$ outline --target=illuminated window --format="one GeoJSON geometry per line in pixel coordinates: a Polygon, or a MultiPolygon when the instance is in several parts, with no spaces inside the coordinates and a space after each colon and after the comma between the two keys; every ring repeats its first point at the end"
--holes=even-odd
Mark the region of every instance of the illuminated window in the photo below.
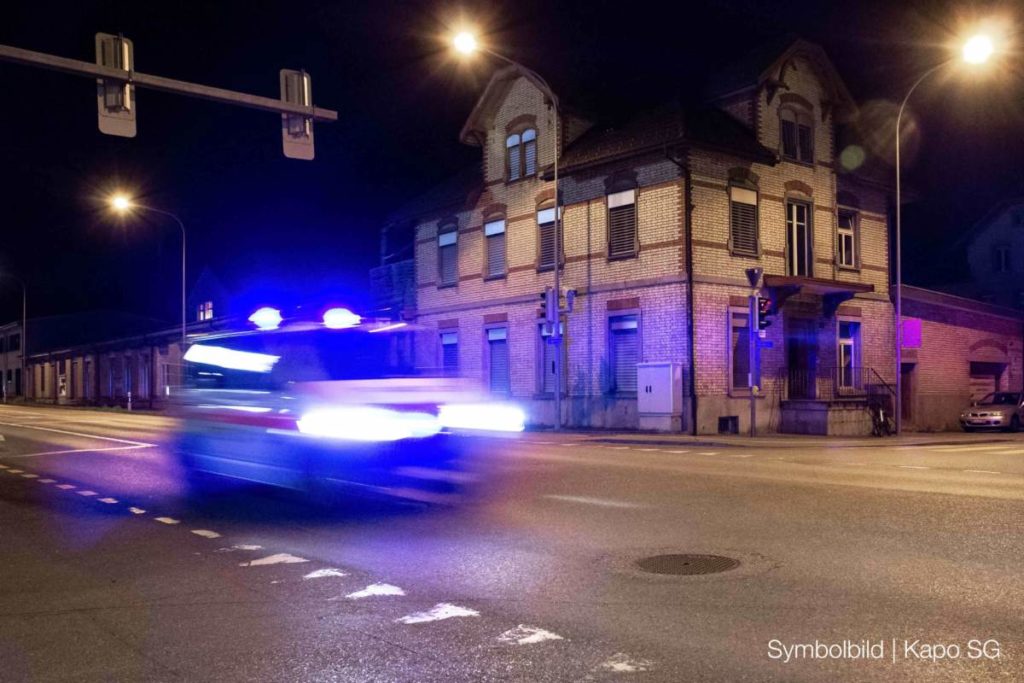
{"type": "Polygon", "coordinates": [[[787,214],[787,242],[786,246],[787,258],[787,275],[808,277],[812,276],[812,241],[810,221],[810,207],[807,203],[795,201],[789,201],[786,206],[787,214]]]}
{"type": "Polygon", "coordinates": [[[730,186],[730,246],[733,253],[743,255],[758,256],[758,196],[756,191],[742,187],[730,186]]]}
{"type": "Polygon", "coordinates": [[[442,286],[456,285],[458,276],[457,261],[457,226],[453,223],[442,227],[438,235],[438,283],[442,286]]]}
{"type": "Polygon", "coordinates": [[[440,333],[441,357],[441,363],[444,376],[457,376],[459,367],[458,348],[458,331],[447,331],[440,333]]]}
{"type": "Polygon", "coordinates": [[[780,110],[780,119],[782,150],[782,157],[789,159],[813,164],[813,119],[809,113],[789,108],[780,110]]]}
{"type": "Polygon", "coordinates": [[[636,366],[640,359],[639,328],[639,315],[632,314],[609,317],[609,351],[610,389],[612,393],[635,393],[637,389],[637,373],[636,366]]]}
{"type": "Polygon", "coordinates": [[[635,256],[637,252],[637,230],[636,189],[631,189],[607,195],[608,217],[608,258],[619,258],[635,256]]]}
{"type": "Polygon", "coordinates": [[[204,301],[197,306],[197,321],[203,321],[213,319],[213,301],[204,301]]]}
{"type": "Polygon", "coordinates": [[[856,233],[858,222],[856,213],[848,211],[840,211],[838,215],[837,238],[837,265],[846,268],[856,268],[858,263],[857,258],[857,244],[856,233]]]}
{"type": "Polygon", "coordinates": [[[860,368],[860,322],[841,320],[838,323],[838,381],[840,388],[850,389],[861,387],[860,368]]]}
{"type": "Polygon", "coordinates": [[[536,130],[531,128],[518,133],[510,134],[506,139],[506,176],[508,181],[514,181],[524,177],[535,175],[537,171],[537,135],[536,130]]]}
{"type": "Polygon", "coordinates": [[[484,223],[486,258],[486,278],[500,278],[506,274],[506,223],[504,219],[497,219],[484,223]]]}
{"type": "MultiPolygon", "coordinates": [[[[553,268],[554,264],[555,242],[555,211],[553,207],[537,211],[538,241],[538,269],[542,270],[553,268]]],[[[560,261],[564,261],[564,249],[560,249],[560,261]]]]}
{"type": "Polygon", "coordinates": [[[486,335],[488,351],[488,366],[489,386],[491,393],[510,394],[510,365],[507,335],[508,331],[505,326],[486,329],[486,335]]]}
{"type": "Polygon", "coordinates": [[[748,312],[732,311],[730,315],[730,344],[729,348],[730,356],[730,387],[734,390],[749,390],[750,358],[750,340],[749,317],[748,312]]]}
{"type": "MultiPolygon", "coordinates": [[[[538,326],[539,332],[539,347],[538,351],[539,367],[539,392],[546,394],[554,394],[555,388],[555,372],[556,346],[549,342],[553,325],[542,323],[538,326]]],[[[567,381],[566,345],[563,337],[562,350],[562,393],[566,393],[567,381]]],[[[564,323],[560,323],[560,333],[564,336],[565,330],[564,323]]]]}

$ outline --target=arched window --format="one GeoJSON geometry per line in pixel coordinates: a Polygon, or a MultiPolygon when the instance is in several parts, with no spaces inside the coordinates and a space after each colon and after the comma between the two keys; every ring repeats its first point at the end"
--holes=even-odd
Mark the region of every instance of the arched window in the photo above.
{"type": "Polygon", "coordinates": [[[790,107],[786,107],[780,110],[780,121],[782,156],[787,159],[810,163],[814,162],[813,147],[813,119],[810,113],[790,107]]]}
{"type": "Polygon", "coordinates": [[[508,181],[512,181],[537,174],[537,131],[531,127],[518,133],[510,134],[506,139],[506,155],[507,177],[508,181]]]}

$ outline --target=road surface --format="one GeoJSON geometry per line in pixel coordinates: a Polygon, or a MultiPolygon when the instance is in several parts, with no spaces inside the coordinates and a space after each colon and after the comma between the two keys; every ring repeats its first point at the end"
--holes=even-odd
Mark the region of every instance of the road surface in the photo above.
{"type": "Polygon", "coordinates": [[[450,508],[396,505],[354,500],[329,509],[290,494],[243,486],[199,502],[187,496],[166,445],[176,424],[164,416],[8,405],[0,408],[0,628],[0,680],[8,681],[482,681],[838,681],[1024,681],[1024,537],[1024,441],[1017,435],[947,435],[855,445],[812,439],[745,442],[626,435],[533,433],[485,442],[489,478],[478,495],[450,508]],[[663,554],[719,555],[738,561],[738,567],[718,573],[685,577],[645,573],[637,561],[663,554]]]}

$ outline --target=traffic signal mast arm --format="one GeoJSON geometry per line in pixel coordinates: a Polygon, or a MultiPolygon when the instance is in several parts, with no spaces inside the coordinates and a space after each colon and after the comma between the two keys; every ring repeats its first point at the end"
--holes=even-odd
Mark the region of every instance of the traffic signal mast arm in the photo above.
{"type": "Polygon", "coordinates": [[[307,117],[315,121],[334,122],[339,118],[336,111],[317,107],[292,104],[278,99],[254,95],[147,74],[102,66],[96,64],[4,45],[0,45],[0,61],[4,61],[40,67],[86,77],[132,83],[137,87],[174,93],[229,104],[282,114],[289,114],[307,117]]]}

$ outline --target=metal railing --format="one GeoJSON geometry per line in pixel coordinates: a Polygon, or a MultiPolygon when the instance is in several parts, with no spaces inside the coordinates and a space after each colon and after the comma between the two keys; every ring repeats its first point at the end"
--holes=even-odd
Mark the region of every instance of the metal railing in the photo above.
{"type": "Polygon", "coordinates": [[[886,411],[891,411],[895,400],[895,391],[872,367],[862,366],[848,366],[844,367],[820,367],[810,370],[802,368],[781,368],[779,372],[779,381],[783,388],[784,399],[829,401],[846,400],[867,400],[872,403],[880,402],[886,411]]]}

